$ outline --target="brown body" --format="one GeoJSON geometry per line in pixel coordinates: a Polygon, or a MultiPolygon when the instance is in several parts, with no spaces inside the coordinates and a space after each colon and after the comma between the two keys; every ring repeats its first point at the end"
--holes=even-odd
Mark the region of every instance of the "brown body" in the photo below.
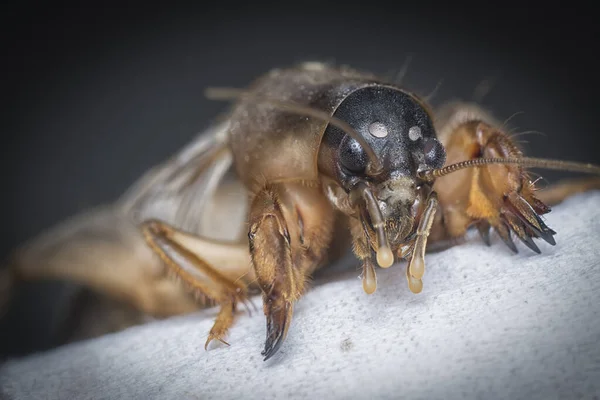
{"type": "MultiPolygon", "coordinates": [[[[384,267],[390,266],[379,251],[383,245],[376,221],[369,217],[369,227],[352,197],[336,180],[331,169],[336,160],[322,138],[330,121],[285,111],[277,103],[291,103],[332,116],[340,104],[355,90],[374,85],[394,87],[392,83],[349,69],[309,63],[291,69],[275,70],[250,85],[248,92],[256,97],[241,98],[223,121],[170,160],[147,173],[123,198],[113,205],[76,218],[33,240],[15,253],[0,285],[5,302],[11,285],[19,279],[55,278],[75,281],[130,304],[150,315],[161,317],[193,311],[203,304],[218,304],[221,310],[205,344],[216,338],[223,342],[239,304],[245,302],[253,286],[262,291],[267,324],[266,359],[275,353],[286,336],[295,303],[306,291],[307,281],[315,270],[341,254],[351,239],[353,251],[363,264],[363,287],[368,294],[376,291],[375,258],[384,267]],[[176,280],[165,276],[165,267],[176,280]]],[[[490,165],[461,170],[427,183],[411,177],[393,180],[394,195],[411,204],[403,225],[392,219],[381,221],[397,259],[408,259],[407,277],[410,289],[417,294],[422,288],[425,246],[453,243],[464,236],[468,228],[475,225],[487,241],[491,227],[516,251],[510,235],[515,235],[535,251],[532,238],[554,239],[538,216],[549,211],[548,205],[557,203],[570,194],[598,187],[598,179],[560,185],[546,192],[537,190],[520,165],[490,165]]],[[[499,123],[476,105],[452,103],[433,114],[419,98],[409,94],[434,120],[436,133],[447,154],[446,164],[484,157],[520,158],[521,153],[499,123]]],[[[362,210],[368,210],[368,189],[362,210]]]]}

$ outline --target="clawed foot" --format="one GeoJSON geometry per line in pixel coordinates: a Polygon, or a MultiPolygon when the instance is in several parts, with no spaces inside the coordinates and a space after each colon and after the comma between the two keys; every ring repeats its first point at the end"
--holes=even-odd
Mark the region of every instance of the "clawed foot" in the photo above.
{"type": "Polygon", "coordinates": [[[274,355],[279,349],[286,338],[292,317],[293,309],[293,303],[286,301],[277,301],[275,307],[274,302],[267,303],[265,306],[265,312],[267,319],[267,335],[264,349],[261,354],[264,356],[264,361],[266,361],[274,355]]]}
{"type": "Polygon", "coordinates": [[[210,332],[206,342],[205,343],[205,350],[209,350],[208,349],[209,344],[214,340],[217,340],[224,344],[228,346],[230,346],[231,345],[222,338],[226,336],[227,331],[219,330],[221,331],[216,332],[211,329],[211,332],[210,332]]]}
{"type": "Polygon", "coordinates": [[[251,309],[257,310],[256,306],[249,298],[245,296],[245,292],[240,291],[237,297],[232,295],[233,301],[230,303],[226,303],[222,305],[214,324],[209,333],[209,335],[205,343],[205,350],[208,350],[208,347],[213,340],[216,340],[228,346],[231,346],[228,342],[224,340],[228,332],[234,321],[236,309],[236,305],[241,303],[245,306],[246,310],[251,317],[252,313],[251,309]]]}
{"type": "Polygon", "coordinates": [[[490,245],[489,233],[490,227],[494,229],[506,244],[513,252],[518,253],[518,250],[513,241],[511,236],[511,232],[515,234],[526,246],[540,255],[541,251],[532,238],[540,238],[552,245],[556,244],[554,236],[556,232],[549,228],[543,221],[540,216],[550,211],[550,208],[540,201],[533,197],[528,201],[518,193],[514,192],[505,197],[503,206],[501,207],[499,220],[491,223],[484,221],[478,222],[477,227],[485,243],[490,245]]]}

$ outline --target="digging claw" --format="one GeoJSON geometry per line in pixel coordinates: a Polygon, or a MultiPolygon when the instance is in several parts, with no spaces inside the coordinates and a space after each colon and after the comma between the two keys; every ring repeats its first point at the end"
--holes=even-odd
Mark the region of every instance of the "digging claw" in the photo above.
{"type": "Polygon", "coordinates": [[[555,245],[557,243],[556,242],[553,237],[556,233],[555,231],[551,229],[542,221],[540,217],[536,214],[535,216],[539,225],[541,229],[540,231],[536,232],[538,236],[544,240],[551,245],[555,245]]]}
{"type": "Polygon", "coordinates": [[[491,246],[490,233],[490,229],[491,227],[489,223],[485,221],[481,221],[476,226],[481,237],[484,242],[487,246],[491,246]]]}
{"type": "Polygon", "coordinates": [[[514,253],[518,253],[518,250],[512,239],[511,235],[510,230],[504,223],[501,223],[501,224],[495,227],[495,229],[498,234],[504,242],[514,253]]]}
{"type": "Polygon", "coordinates": [[[517,235],[525,245],[538,254],[541,254],[541,250],[539,248],[534,242],[531,236],[524,234],[523,235],[517,234],[517,235]]]}
{"type": "Polygon", "coordinates": [[[534,243],[533,238],[541,238],[551,245],[555,245],[556,243],[553,237],[556,233],[546,225],[540,217],[539,213],[546,213],[551,210],[540,202],[534,202],[533,206],[518,194],[511,194],[506,198],[502,213],[505,224],[505,229],[496,230],[511,249],[515,251],[514,243],[509,243],[507,239],[510,239],[510,232],[512,232],[529,248],[540,255],[541,251],[538,246],[534,243]]]}
{"type": "Polygon", "coordinates": [[[542,234],[540,236],[541,238],[551,245],[556,245],[556,242],[554,238],[552,237],[557,233],[551,229],[548,228],[548,231],[542,232],[542,234]]]}
{"type": "Polygon", "coordinates": [[[285,301],[281,307],[275,308],[270,307],[269,311],[267,314],[267,336],[263,352],[261,353],[264,357],[264,361],[266,361],[274,355],[279,349],[285,340],[292,317],[293,307],[292,303],[285,301]]]}

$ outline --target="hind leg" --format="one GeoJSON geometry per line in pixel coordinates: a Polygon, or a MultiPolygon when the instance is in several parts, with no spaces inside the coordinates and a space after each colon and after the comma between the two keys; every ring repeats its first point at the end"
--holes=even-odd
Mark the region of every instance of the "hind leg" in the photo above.
{"type": "Polygon", "coordinates": [[[66,280],[84,285],[98,292],[130,304],[147,314],[158,317],[193,312],[201,306],[202,302],[219,304],[221,308],[207,343],[214,339],[222,340],[232,322],[236,305],[245,298],[246,279],[253,280],[247,245],[230,244],[212,241],[182,232],[160,221],[148,221],[142,225],[142,231],[125,216],[111,208],[107,208],[79,216],[47,232],[18,250],[11,258],[7,268],[0,275],[0,301],[8,302],[9,292],[17,281],[44,280],[66,280]],[[171,273],[182,281],[183,285],[165,274],[165,264],[171,273]]]}
{"type": "Polygon", "coordinates": [[[7,309],[10,301],[10,292],[21,282],[44,280],[68,281],[85,286],[97,292],[131,305],[145,313],[156,317],[160,317],[191,312],[197,310],[199,306],[192,296],[181,288],[181,285],[165,276],[163,265],[146,244],[136,225],[125,215],[113,207],[105,207],[76,216],[35,237],[12,253],[0,271],[0,308],[7,309]]]}
{"type": "Polygon", "coordinates": [[[250,261],[246,246],[221,243],[216,241],[210,241],[181,231],[161,221],[152,220],[144,223],[141,228],[146,241],[166,265],[171,275],[175,276],[203,302],[217,304],[221,307],[219,312],[205,344],[205,348],[215,339],[227,344],[224,339],[233,323],[237,304],[247,300],[247,282],[254,280],[250,266],[250,261]]]}

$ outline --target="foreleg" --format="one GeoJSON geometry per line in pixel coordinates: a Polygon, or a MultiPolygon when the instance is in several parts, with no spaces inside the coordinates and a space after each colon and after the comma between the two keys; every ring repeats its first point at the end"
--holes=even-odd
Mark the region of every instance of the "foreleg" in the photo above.
{"type": "Polygon", "coordinates": [[[306,291],[306,282],[311,273],[322,263],[331,240],[333,225],[333,211],[318,187],[310,187],[300,184],[289,183],[284,185],[267,186],[257,193],[251,204],[249,220],[249,241],[251,258],[257,280],[263,294],[263,307],[267,322],[267,336],[263,353],[266,360],[276,353],[285,339],[291,322],[294,305],[306,291]]]}
{"type": "MultiPolygon", "coordinates": [[[[595,178],[569,182],[541,191],[525,169],[517,165],[488,165],[480,167],[462,170],[437,179],[433,189],[438,193],[441,211],[436,218],[432,231],[432,241],[450,241],[463,237],[469,227],[473,226],[477,227],[484,241],[489,244],[489,231],[493,228],[513,252],[518,252],[511,235],[517,236],[527,247],[536,252],[541,252],[532,238],[540,238],[553,245],[555,232],[546,225],[541,216],[551,211],[548,204],[554,204],[573,194],[599,186],[600,182],[595,178]]],[[[480,108],[472,105],[454,105],[441,112],[442,117],[437,126],[440,139],[444,145],[447,153],[446,165],[470,159],[496,157],[515,158],[522,157],[522,152],[512,139],[492,117],[480,108]]]]}

